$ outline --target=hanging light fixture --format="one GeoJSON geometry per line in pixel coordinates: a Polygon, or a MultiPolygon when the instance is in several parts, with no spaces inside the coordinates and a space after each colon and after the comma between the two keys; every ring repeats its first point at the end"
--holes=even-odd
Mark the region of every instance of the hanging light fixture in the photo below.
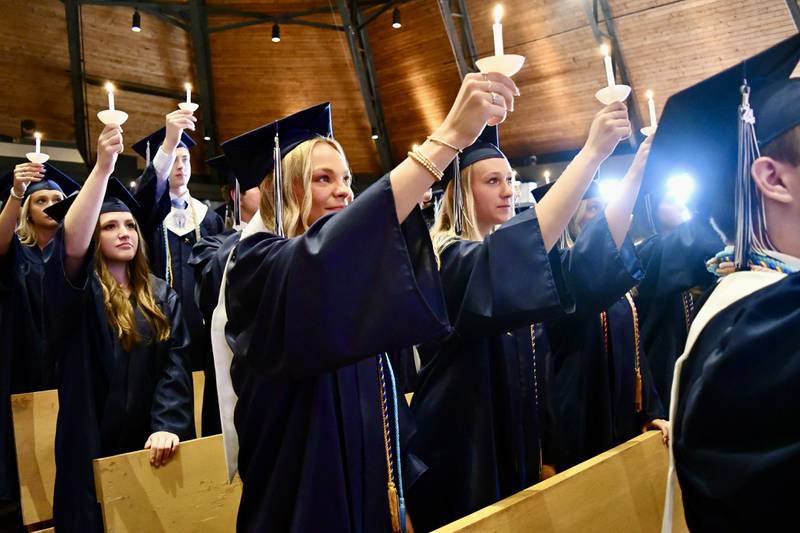
{"type": "Polygon", "coordinates": [[[371,134],[372,141],[373,140],[378,140],[379,136],[377,130],[378,129],[373,128],[371,134]]]}
{"type": "Polygon", "coordinates": [[[397,29],[401,28],[402,26],[400,12],[398,7],[395,7],[393,11],[392,22],[392,28],[397,29]]]}
{"type": "Polygon", "coordinates": [[[141,32],[141,16],[138,10],[139,9],[135,9],[132,19],[131,31],[136,32],[136,33],[141,32]]]}
{"type": "Polygon", "coordinates": [[[278,24],[274,24],[272,28],[272,42],[277,43],[281,41],[280,32],[280,27],[278,24]]]}

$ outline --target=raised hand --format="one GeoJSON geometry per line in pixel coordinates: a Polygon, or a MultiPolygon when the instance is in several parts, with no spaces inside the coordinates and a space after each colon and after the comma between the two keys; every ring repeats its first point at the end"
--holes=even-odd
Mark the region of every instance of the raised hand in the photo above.
{"type": "Polygon", "coordinates": [[[589,135],[585,145],[588,154],[597,159],[604,160],[612,153],[620,141],[628,138],[631,134],[631,125],[629,120],[627,106],[619,101],[607,106],[596,114],[591,125],[589,135]]]}
{"type": "Polygon", "coordinates": [[[96,167],[107,179],[113,172],[118,156],[123,150],[123,141],[122,130],[119,125],[109,124],[104,127],[98,140],[97,149],[97,158],[96,167]]]}
{"type": "Polygon", "coordinates": [[[30,184],[41,181],[45,174],[45,170],[42,164],[28,162],[16,165],[14,169],[13,190],[14,194],[19,197],[22,197],[30,184]]]}
{"type": "Polygon", "coordinates": [[[196,127],[195,124],[197,120],[191,111],[176,110],[166,115],[166,134],[163,146],[166,153],[171,153],[179,143],[183,130],[187,129],[195,132],[196,127]]]}

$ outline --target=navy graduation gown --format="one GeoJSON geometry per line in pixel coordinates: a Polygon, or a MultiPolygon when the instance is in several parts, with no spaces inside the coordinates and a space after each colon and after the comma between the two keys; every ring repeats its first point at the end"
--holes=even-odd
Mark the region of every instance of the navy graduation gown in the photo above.
{"type": "Polygon", "coordinates": [[[163,281],[151,276],[154,300],[170,321],[172,335],[167,341],[151,341],[153,333],[139,308],[135,309],[137,328],[144,338],[128,352],[124,351],[107,322],[101,287],[94,271],[94,251],[89,249],[77,280],[68,281],[63,266],[63,230],[59,230],[51,260],[47,263],[44,283],[47,302],[48,324],[59,347],[59,408],[55,448],[57,469],[54,499],[54,522],[58,531],[104,531],[94,489],[92,459],[142,449],[149,435],[156,431],[166,431],[177,434],[183,441],[194,437],[194,428],[192,384],[186,361],[187,336],[177,295],[163,281]]]}
{"type": "Polygon", "coordinates": [[[793,274],[738,301],[722,311],[705,326],[683,367],[676,416],[672,424],[673,450],[682,493],[687,524],[693,532],[797,531],[797,481],[800,476],[800,377],[800,305],[800,274],[793,274]]]}
{"type": "Polygon", "coordinates": [[[19,491],[17,475],[10,402],[10,394],[48,390],[56,387],[55,377],[56,365],[52,350],[48,349],[43,316],[42,282],[44,273],[44,266],[52,250],[52,241],[43,250],[36,246],[30,247],[22,244],[14,234],[8,253],[0,259],[0,305],[3,309],[0,314],[0,399],[0,500],[17,500],[19,491]]]}
{"type": "MultiPolygon", "coordinates": [[[[189,264],[193,246],[197,243],[194,230],[180,237],[167,229],[166,237],[170,252],[172,276],[171,286],[180,297],[185,321],[187,325],[190,341],[188,355],[192,370],[202,370],[210,342],[203,323],[203,317],[194,299],[195,289],[194,267],[189,264]]],[[[167,190],[160,198],[156,198],[156,176],[152,166],[149,166],[139,181],[136,198],[145,210],[158,213],[158,224],[148,238],[148,253],[153,274],[163,279],[167,277],[167,259],[164,227],[160,223],[171,210],[170,196],[167,190]]],[[[214,210],[208,209],[200,223],[200,238],[218,234],[224,230],[224,223],[214,210]]]]}
{"type": "Polygon", "coordinates": [[[714,277],[706,269],[705,262],[723,249],[724,244],[708,220],[697,217],[672,231],[654,236],[637,246],[637,252],[645,268],[644,278],[636,290],[640,319],[641,342],[650,364],[656,389],[664,406],[668,410],[675,361],[683,352],[692,318],[695,300],[693,293],[705,291],[714,282],[714,277]]]}
{"type": "Polygon", "coordinates": [[[421,369],[419,385],[411,403],[418,427],[413,450],[430,467],[412,490],[412,511],[417,529],[424,531],[440,526],[539,482],[541,443],[543,439],[547,392],[541,365],[534,357],[530,324],[559,316],[573,307],[562,278],[558,251],[546,253],[535,211],[531,208],[513,218],[480,242],[457,240],[445,247],[440,254],[440,273],[450,316],[456,318],[456,332],[438,347],[438,353],[421,369]]]}
{"type": "MultiPolygon", "coordinates": [[[[194,268],[196,283],[195,302],[201,312],[204,323],[204,334],[209,340],[212,316],[217,304],[225,266],[230,252],[239,241],[241,233],[231,229],[215,235],[210,235],[201,239],[193,248],[189,263],[194,268]]],[[[221,433],[221,427],[213,353],[209,342],[203,368],[205,379],[203,394],[201,431],[203,436],[207,436],[221,433]]]]}
{"type": "Polygon", "coordinates": [[[665,413],[655,390],[647,359],[640,347],[640,365],[643,381],[643,412],[635,413],[635,347],[633,314],[625,293],[636,285],[643,275],[633,245],[628,238],[619,250],[614,242],[605,218],[602,214],[586,226],[572,248],[563,252],[562,260],[568,285],[576,301],[576,313],[545,324],[550,346],[551,367],[555,381],[552,387],[556,424],[553,438],[556,444],[556,467],[560,471],[575,465],[639,434],[643,425],[654,418],[665,418],[665,413]],[[607,339],[600,315],[604,310],[607,317],[607,339]]]}
{"type": "MultiPolygon", "coordinates": [[[[244,484],[237,525],[239,531],[334,531],[374,533],[391,530],[387,496],[387,471],[377,354],[399,349],[447,334],[450,330],[429,236],[417,208],[401,226],[397,221],[391,184],[387,175],[368,188],[345,211],[319,219],[303,236],[287,239],[261,232],[239,242],[229,271],[226,298],[229,320],[225,333],[234,353],[231,375],[238,398],[234,420],[239,437],[239,470],[244,484]]],[[[414,437],[407,407],[398,392],[404,485],[410,487],[425,467],[407,453],[407,440],[414,437]]],[[[389,408],[392,413],[392,395],[388,393],[389,408]]]]}

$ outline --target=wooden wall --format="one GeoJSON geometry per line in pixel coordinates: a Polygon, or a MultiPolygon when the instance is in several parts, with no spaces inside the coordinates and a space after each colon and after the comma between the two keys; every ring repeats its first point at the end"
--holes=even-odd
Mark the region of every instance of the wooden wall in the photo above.
{"type": "MultiPolygon", "coordinates": [[[[281,43],[271,42],[272,24],[262,24],[211,34],[210,38],[213,79],[216,97],[217,128],[220,140],[225,140],[291,113],[325,101],[331,101],[335,137],[342,143],[354,172],[377,175],[380,171],[378,157],[345,34],[341,32],[298,25],[281,25],[281,43]]],[[[272,9],[240,2],[234,6],[250,11],[277,12],[314,7],[315,2],[306,2],[300,7],[298,2],[271,2],[272,9]]],[[[212,16],[208,24],[213,27],[245,20],[238,17],[212,16]]],[[[342,25],[338,12],[318,16],[312,19],[324,23],[342,25]]],[[[208,5],[230,4],[215,0],[208,5]]]]}

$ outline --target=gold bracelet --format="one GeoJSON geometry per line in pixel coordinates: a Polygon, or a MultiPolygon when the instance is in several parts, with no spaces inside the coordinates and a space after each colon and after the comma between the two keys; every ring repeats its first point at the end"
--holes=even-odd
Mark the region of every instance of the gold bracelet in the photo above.
{"type": "Polygon", "coordinates": [[[428,136],[426,139],[432,142],[451,149],[455,151],[459,154],[462,153],[462,149],[459,148],[443,140],[436,138],[432,136],[428,136]]]}
{"type": "Polygon", "coordinates": [[[408,152],[409,157],[421,165],[431,174],[432,174],[436,181],[441,181],[444,174],[441,170],[437,168],[433,162],[416,146],[413,150],[408,152]]]}

